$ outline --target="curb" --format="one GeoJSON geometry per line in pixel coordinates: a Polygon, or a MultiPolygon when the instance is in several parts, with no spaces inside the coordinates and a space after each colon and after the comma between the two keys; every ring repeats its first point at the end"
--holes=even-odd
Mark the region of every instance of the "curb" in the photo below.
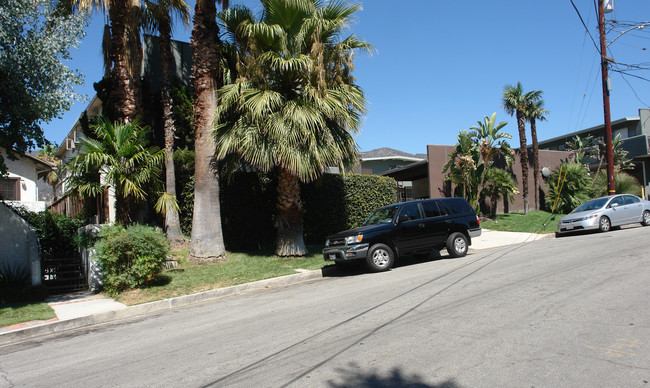
{"type": "Polygon", "coordinates": [[[154,313],[221,298],[269,288],[285,286],[325,277],[337,270],[337,269],[328,267],[319,270],[307,271],[295,274],[273,278],[187,295],[150,302],[138,305],[130,306],[124,309],[99,313],[77,318],[60,321],[46,321],[35,326],[27,327],[3,333],[0,333],[0,346],[11,344],[40,336],[62,332],[92,325],[106,323],[137,316],[154,313]]]}

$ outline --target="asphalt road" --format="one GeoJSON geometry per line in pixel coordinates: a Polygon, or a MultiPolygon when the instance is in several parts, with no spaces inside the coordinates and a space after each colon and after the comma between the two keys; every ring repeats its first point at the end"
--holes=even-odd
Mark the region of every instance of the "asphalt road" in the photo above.
{"type": "Polygon", "coordinates": [[[650,387],[650,228],[635,227],[607,233],[567,237],[472,253],[464,258],[414,261],[383,274],[350,273],[285,287],[236,296],[144,317],[62,333],[0,348],[0,387],[18,386],[39,387],[153,386],[186,387],[219,386],[262,387],[299,386],[320,387],[444,387],[650,387]]]}

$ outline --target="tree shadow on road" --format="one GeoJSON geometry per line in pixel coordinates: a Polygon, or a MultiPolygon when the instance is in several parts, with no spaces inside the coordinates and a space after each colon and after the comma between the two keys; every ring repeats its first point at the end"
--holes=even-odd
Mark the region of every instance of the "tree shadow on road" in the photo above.
{"type": "Polygon", "coordinates": [[[350,365],[348,368],[336,370],[342,375],[338,382],[329,381],[328,385],[333,388],[346,388],[350,387],[361,388],[401,387],[420,388],[460,388],[460,386],[452,380],[447,380],[440,383],[432,384],[425,382],[422,377],[416,374],[408,375],[396,367],[387,373],[379,373],[375,370],[366,372],[360,371],[358,365],[350,365]]]}

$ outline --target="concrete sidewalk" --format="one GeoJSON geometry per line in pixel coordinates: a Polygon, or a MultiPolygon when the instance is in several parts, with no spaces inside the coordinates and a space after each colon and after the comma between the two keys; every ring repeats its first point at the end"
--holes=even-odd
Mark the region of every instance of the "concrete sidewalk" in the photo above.
{"type": "MultiPolygon", "coordinates": [[[[45,321],[26,322],[6,327],[0,328],[0,345],[12,343],[42,335],[50,334],[82,327],[151,313],[218,298],[266,288],[284,286],[323,277],[330,271],[336,271],[330,267],[321,270],[311,271],[301,270],[296,274],[275,278],[173,298],[132,306],[127,306],[114,300],[103,294],[95,294],[85,291],[49,297],[46,301],[55,311],[57,318],[45,321]]],[[[510,245],[530,242],[542,239],[554,238],[554,234],[543,234],[508,232],[495,231],[483,229],[482,235],[472,240],[470,251],[476,251],[510,245]]]]}
{"type": "Polygon", "coordinates": [[[531,242],[537,240],[554,238],[554,233],[543,234],[499,231],[483,229],[481,236],[472,239],[472,245],[470,246],[470,250],[479,250],[509,245],[531,242]]]}

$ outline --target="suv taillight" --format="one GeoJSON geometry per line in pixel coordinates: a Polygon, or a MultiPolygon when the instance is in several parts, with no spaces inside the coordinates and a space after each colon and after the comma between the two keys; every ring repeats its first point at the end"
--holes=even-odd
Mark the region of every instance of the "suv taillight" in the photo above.
{"type": "Polygon", "coordinates": [[[479,227],[480,225],[480,220],[478,215],[476,215],[476,220],[479,227]]]}

